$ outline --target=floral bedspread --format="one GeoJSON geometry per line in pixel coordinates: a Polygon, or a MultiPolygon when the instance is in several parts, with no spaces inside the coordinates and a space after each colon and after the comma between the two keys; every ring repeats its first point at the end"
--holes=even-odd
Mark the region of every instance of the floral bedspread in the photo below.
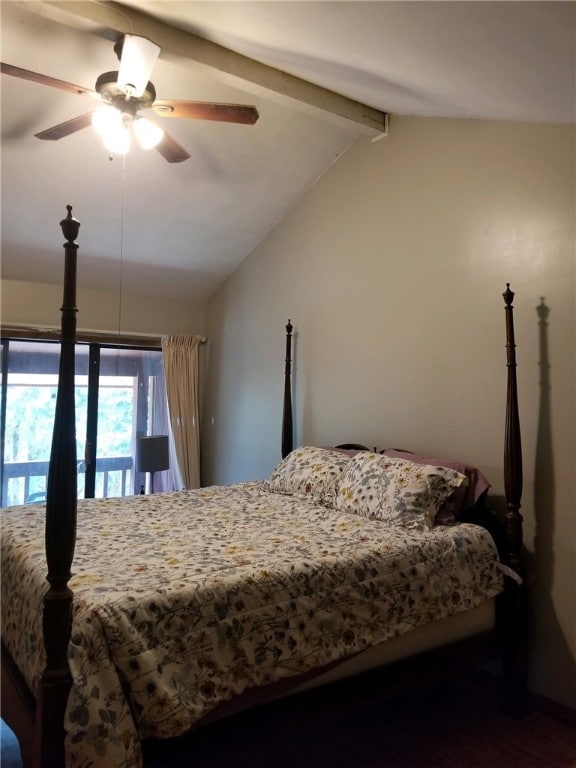
{"type": "MultiPolygon", "coordinates": [[[[492,538],[477,526],[465,525],[414,532],[268,491],[262,482],[173,493],[78,502],[78,533],[71,586],[74,592],[74,623],[68,657],[73,680],[66,716],[67,764],[76,768],[140,767],[142,738],[178,736],[220,703],[245,690],[322,666],[430,621],[472,608],[503,589],[492,538]]],[[[29,505],[2,510],[2,638],[33,689],[42,668],[41,607],[45,589],[44,506],[29,505]]]]}

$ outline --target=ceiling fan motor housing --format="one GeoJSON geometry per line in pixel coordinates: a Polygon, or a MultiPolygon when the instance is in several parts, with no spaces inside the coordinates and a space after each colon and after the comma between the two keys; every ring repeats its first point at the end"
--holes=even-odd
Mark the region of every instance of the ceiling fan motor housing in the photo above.
{"type": "Polygon", "coordinates": [[[117,84],[118,76],[118,71],[112,71],[101,74],[96,81],[95,89],[101,96],[104,102],[116,107],[123,112],[133,115],[140,109],[151,107],[156,99],[156,93],[155,88],[152,82],[148,82],[144,93],[138,97],[127,95],[125,91],[117,84]]]}

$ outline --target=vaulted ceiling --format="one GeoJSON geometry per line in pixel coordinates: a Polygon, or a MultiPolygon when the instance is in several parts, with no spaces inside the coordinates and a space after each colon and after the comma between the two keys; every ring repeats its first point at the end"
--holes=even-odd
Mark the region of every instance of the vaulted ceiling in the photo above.
{"type": "Polygon", "coordinates": [[[80,221],[79,281],[82,286],[116,291],[120,281],[129,293],[205,301],[354,141],[379,137],[394,128],[394,115],[575,123],[576,5],[571,2],[365,2],[361,1],[198,2],[135,0],[119,3],[80,1],[48,2],[2,0],[1,62],[92,89],[99,74],[119,68],[113,43],[126,32],[151,38],[162,48],[151,77],[159,98],[255,105],[260,116],[254,126],[201,120],[154,118],[191,154],[185,162],[169,164],[158,152],[133,149],[127,156],[109,156],[91,126],[57,141],[42,141],[33,134],[94,109],[94,99],[5,74],[1,76],[2,162],[2,276],[11,279],[61,282],[61,234],[58,223],[70,203],[80,221]]]}

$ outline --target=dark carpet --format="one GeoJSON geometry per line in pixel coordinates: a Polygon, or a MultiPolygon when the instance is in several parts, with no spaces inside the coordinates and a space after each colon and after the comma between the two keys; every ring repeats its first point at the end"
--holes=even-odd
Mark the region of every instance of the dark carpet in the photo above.
{"type": "Polygon", "coordinates": [[[576,768],[576,729],[536,710],[531,710],[523,718],[512,718],[502,712],[500,687],[491,676],[477,675],[421,683],[404,692],[389,692],[385,675],[379,673],[370,678],[357,679],[273,703],[206,727],[169,745],[159,742],[149,743],[146,748],[146,768],[329,768],[576,768]]]}
{"type": "MultiPolygon", "coordinates": [[[[573,721],[563,722],[534,707],[522,718],[513,718],[502,712],[500,683],[491,675],[474,673],[417,682],[402,691],[380,672],[262,706],[200,729],[178,740],[146,742],[144,768],[576,768],[576,728],[573,721]]],[[[2,731],[2,768],[21,768],[18,744],[4,725],[2,731]]]]}

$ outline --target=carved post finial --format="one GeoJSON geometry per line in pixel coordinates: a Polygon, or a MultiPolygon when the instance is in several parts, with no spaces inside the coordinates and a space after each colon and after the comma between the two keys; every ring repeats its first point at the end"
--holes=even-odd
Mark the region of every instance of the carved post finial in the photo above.
{"type": "Polygon", "coordinates": [[[74,242],[78,236],[80,226],[80,222],[72,216],[72,205],[66,205],[67,215],[60,223],[65,239],[70,243],[74,242]]]}

